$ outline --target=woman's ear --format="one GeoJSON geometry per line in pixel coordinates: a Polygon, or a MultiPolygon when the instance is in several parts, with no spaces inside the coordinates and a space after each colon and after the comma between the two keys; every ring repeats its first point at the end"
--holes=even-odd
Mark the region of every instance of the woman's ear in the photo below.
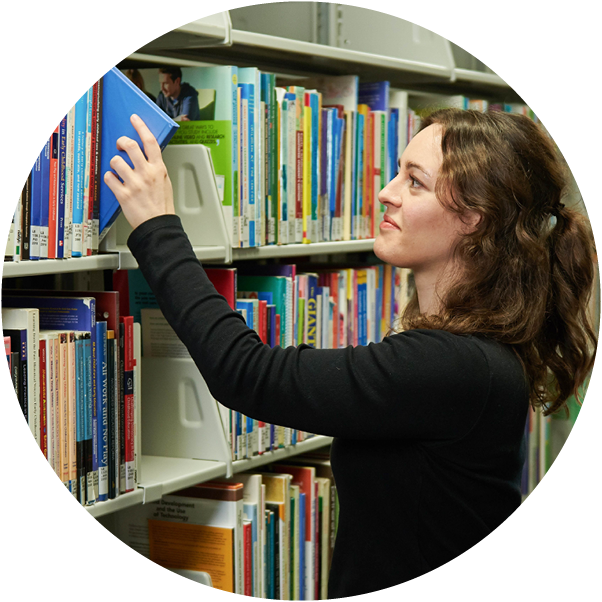
{"type": "Polygon", "coordinates": [[[482,215],[474,210],[466,210],[462,215],[462,221],[466,227],[465,234],[469,234],[475,231],[481,222],[482,220],[482,215]]]}

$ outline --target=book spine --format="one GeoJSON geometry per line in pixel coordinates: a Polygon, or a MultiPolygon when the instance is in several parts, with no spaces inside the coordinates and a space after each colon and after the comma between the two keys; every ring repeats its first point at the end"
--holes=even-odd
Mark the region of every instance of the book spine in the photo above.
{"type": "Polygon", "coordinates": [[[69,400],[68,371],[69,366],[68,347],[68,334],[62,331],[59,335],[59,402],[58,407],[59,427],[58,431],[60,444],[59,460],[60,466],[60,479],[67,488],[69,487],[69,448],[68,441],[69,433],[68,422],[69,400]]]}
{"type": "Polygon", "coordinates": [[[58,169],[57,176],[58,180],[57,193],[57,213],[56,258],[65,258],[65,216],[66,200],[67,178],[67,117],[63,117],[59,125],[58,169]]]}
{"type": "Polygon", "coordinates": [[[92,87],[87,92],[86,113],[85,152],[84,183],[84,195],[83,228],[82,255],[89,256],[92,254],[92,222],[91,195],[93,187],[92,174],[92,131],[93,125],[92,121],[94,104],[94,91],[92,87]]]}
{"type": "Polygon", "coordinates": [[[96,150],[93,157],[94,165],[94,171],[92,209],[92,253],[97,254],[99,247],[100,225],[100,185],[102,176],[100,167],[101,155],[103,107],[102,99],[103,97],[103,82],[102,78],[94,85],[97,87],[97,96],[95,104],[96,110],[96,119],[95,123],[96,127],[96,150]]]}
{"type": "Polygon", "coordinates": [[[39,255],[41,259],[48,259],[48,254],[49,213],[50,195],[50,172],[51,150],[51,137],[46,141],[41,157],[41,188],[40,192],[39,245],[39,255]]]}
{"type": "Polygon", "coordinates": [[[59,128],[57,125],[51,137],[50,154],[49,200],[48,219],[48,259],[56,259],[57,221],[58,165],[59,159],[59,128]]]}
{"type": "Polygon", "coordinates": [[[133,347],[133,316],[124,317],[125,331],[125,344],[124,373],[125,381],[124,385],[125,403],[125,420],[124,424],[125,448],[125,491],[128,492],[133,490],[135,486],[135,464],[134,425],[134,404],[133,371],[134,366],[133,347]]]}
{"type": "Polygon", "coordinates": [[[98,110],[98,82],[92,86],[89,92],[89,126],[88,131],[89,149],[87,163],[87,172],[86,176],[88,180],[87,210],[86,221],[87,219],[86,240],[86,253],[89,257],[93,252],[93,224],[96,177],[97,128],[98,110]]]}
{"type": "Polygon", "coordinates": [[[239,126],[240,152],[240,204],[239,213],[241,221],[241,247],[248,247],[250,242],[249,235],[250,228],[249,187],[249,112],[248,108],[249,100],[249,84],[239,84],[240,92],[240,104],[239,113],[240,117],[239,126]]]}
{"type": "Polygon", "coordinates": [[[44,339],[40,339],[39,344],[39,348],[40,360],[39,364],[40,368],[40,447],[46,459],[48,459],[48,437],[47,432],[48,428],[47,417],[47,389],[46,385],[47,381],[47,341],[44,339]]]}
{"type": "Polygon", "coordinates": [[[73,200],[72,213],[72,257],[81,257],[83,249],[83,239],[84,235],[83,228],[84,208],[85,176],[86,166],[85,161],[86,149],[87,115],[88,93],[86,92],[77,102],[75,106],[73,137],[73,191],[72,196],[73,200]]]}
{"type": "Polygon", "coordinates": [[[96,324],[97,337],[96,338],[98,358],[97,367],[97,426],[98,446],[98,501],[106,501],[108,497],[108,398],[107,342],[107,323],[99,320],[96,324]]]}
{"type": "Polygon", "coordinates": [[[25,186],[25,190],[23,195],[22,212],[22,236],[21,259],[24,260],[30,260],[31,229],[31,213],[32,191],[32,184],[33,168],[28,177],[25,186]]]}
{"type": "Polygon", "coordinates": [[[126,472],[125,459],[125,371],[125,325],[122,320],[119,325],[119,373],[120,377],[119,388],[119,430],[120,434],[119,441],[119,494],[125,493],[125,485],[126,481],[125,476],[126,472]]]}
{"type": "Polygon", "coordinates": [[[248,93],[248,110],[247,125],[248,133],[247,137],[248,143],[248,167],[249,189],[248,201],[249,205],[249,247],[259,246],[259,241],[256,236],[257,232],[258,219],[256,197],[256,142],[255,119],[256,104],[255,93],[255,86],[250,83],[248,93]]]}
{"type": "Polygon", "coordinates": [[[90,497],[91,503],[98,501],[99,491],[99,445],[98,447],[99,431],[98,398],[100,394],[98,387],[98,379],[97,374],[99,369],[98,358],[99,353],[97,336],[95,304],[94,302],[91,307],[91,324],[90,335],[91,359],[90,363],[91,369],[90,377],[92,394],[91,398],[89,415],[91,419],[92,430],[91,435],[92,457],[92,466],[91,483],[92,489],[90,497]]]}
{"type": "Polygon", "coordinates": [[[77,462],[77,394],[76,365],[75,332],[69,332],[67,337],[68,353],[68,365],[67,369],[68,389],[68,433],[67,440],[68,444],[69,470],[68,478],[70,492],[79,500],[78,485],[77,462]]]}
{"type": "Polygon", "coordinates": [[[67,142],[66,165],[66,183],[65,206],[65,221],[64,244],[64,257],[68,258],[72,257],[73,237],[73,217],[75,178],[75,127],[76,107],[73,105],[67,116],[67,142]]]}
{"type": "Polygon", "coordinates": [[[32,172],[29,218],[30,222],[29,260],[38,260],[40,253],[40,223],[41,201],[42,175],[41,170],[43,150],[36,159],[32,172]]]}
{"type": "Polygon", "coordinates": [[[108,410],[108,499],[115,499],[118,490],[115,469],[115,461],[116,455],[115,445],[117,442],[115,436],[115,405],[116,403],[115,390],[116,383],[115,378],[115,346],[116,342],[113,331],[107,331],[107,386],[108,410]]]}
{"type": "Polygon", "coordinates": [[[77,483],[78,501],[84,506],[86,502],[86,487],[85,483],[86,479],[84,445],[86,400],[85,381],[85,360],[84,341],[83,334],[77,334],[75,341],[76,377],[76,449],[77,483]]]}

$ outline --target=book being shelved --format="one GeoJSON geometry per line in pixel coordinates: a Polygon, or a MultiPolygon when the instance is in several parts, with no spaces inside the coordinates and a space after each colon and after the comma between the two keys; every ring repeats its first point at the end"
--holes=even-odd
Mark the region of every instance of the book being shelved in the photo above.
{"type": "Polygon", "coordinates": [[[85,506],[109,500],[134,490],[139,479],[137,463],[140,431],[137,425],[136,397],[139,405],[139,384],[134,376],[140,358],[136,348],[135,325],[131,316],[119,314],[119,294],[113,291],[53,291],[6,289],[3,293],[2,317],[4,334],[10,344],[11,360],[9,367],[19,402],[37,443],[51,467],[71,493],[85,506]]]}
{"type": "Polygon", "coordinates": [[[103,174],[110,170],[110,159],[118,153],[131,165],[126,153],[116,150],[116,140],[124,134],[141,142],[129,120],[134,112],[143,119],[163,148],[173,135],[178,126],[117,69],[113,68],[80,97],[57,126],[40,152],[25,184],[15,210],[4,258],[15,261],[26,260],[61,259],[98,254],[99,244],[120,211],[118,202],[104,182],[103,174]]]}

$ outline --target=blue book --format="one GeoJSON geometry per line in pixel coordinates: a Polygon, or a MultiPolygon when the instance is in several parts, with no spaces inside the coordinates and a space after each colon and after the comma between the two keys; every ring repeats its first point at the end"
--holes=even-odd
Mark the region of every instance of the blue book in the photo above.
{"type": "Polygon", "coordinates": [[[83,245],[84,196],[84,189],[86,169],[86,154],[85,152],[86,144],[88,103],[88,91],[76,102],[75,109],[74,139],[73,160],[73,197],[72,220],[72,257],[81,257],[83,245]]]}
{"type": "Polygon", "coordinates": [[[60,122],[59,131],[58,164],[58,171],[57,178],[58,182],[57,191],[57,223],[56,246],[56,258],[64,258],[65,214],[66,192],[66,169],[67,121],[66,115],[60,122]]]}
{"type": "Polygon", "coordinates": [[[369,106],[371,110],[389,111],[389,93],[390,85],[388,81],[381,81],[379,82],[360,82],[358,88],[358,104],[365,104],[369,106]]]}
{"type": "Polygon", "coordinates": [[[253,302],[249,300],[239,299],[236,302],[236,310],[246,310],[246,322],[250,329],[254,329],[255,327],[254,311],[253,302]]]}
{"type": "Polygon", "coordinates": [[[30,226],[30,243],[29,260],[38,260],[40,253],[40,215],[42,180],[41,167],[43,150],[37,158],[32,171],[31,184],[30,226]]]}
{"type": "Polygon", "coordinates": [[[239,84],[240,94],[240,126],[239,131],[241,164],[239,168],[239,175],[240,203],[239,212],[241,219],[241,247],[245,247],[250,246],[250,230],[254,230],[254,220],[252,229],[251,225],[250,190],[250,170],[249,166],[250,160],[249,129],[249,102],[250,84],[239,84]]]}
{"type": "Polygon", "coordinates": [[[363,212],[363,192],[364,180],[363,176],[364,166],[364,122],[365,116],[357,113],[357,132],[356,137],[357,141],[356,152],[356,175],[355,198],[352,227],[352,237],[356,239],[361,239],[361,224],[363,212]]]}
{"type": "Polygon", "coordinates": [[[102,81],[103,88],[102,107],[102,140],[100,170],[100,202],[99,231],[101,240],[117,217],[121,210],[117,199],[104,182],[104,172],[111,171],[110,160],[115,155],[119,153],[129,165],[133,166],[126,152],[116,150],[116,142],[118,138],[125,135],[135,140],[142,146],[141,141],[130,121],[131,115],[135,113],[142,119],[158,141],[160,148],[163,150],[179,126],[144,93],[115,67],[103,76],[102,81]]]}
{"type": "Polygon", "coordinates": [[[98,360],[98,368],[96,372],[97,382],[96,386],[97,390],[96,404],[97,424],[98,468],[98,476],[99,488],[98,501],[106,501],[108,498],[108,480],[109,460],[108,455],[109,451],[108,442],[109,427],[108,418],[108,372],[107,349],[107,323],[103,321],[96,322],[96,333],[98,360]]]}
{"type": "Polygon", "coordinates": [[[277,519],[277,515],[272,511],[266,509],[266,516],[267,548],[266,552],[267,562],[266,561],[267,585],[266,589],[268,599],[275,599],[275,564],[274,557],[275,535],[275,522],[277,519]]]}
{"type": "Polygon", "coordinates": [[[366,270],[358,270],[357,279],[358,311],[358,345],[367,345],[367,285],[366,270]]]}
{"type": "Polygon", "coordinates": [[[304,585],[305,581],[304,577],[305,575],[305,536],[304,536],[306,529],[305,523],[306,519],[306,493],[299,493],[299,531],[300,535],[299,540],[299,576],[300,574],[299,585],[298,600],[304,600],[304,593],[305,589],[304,585]]]}
{"type": "Polygon", "coordinates": [[[39,254],[40,258],[48,258],[48,237],[49,215],[50,191],[50,166],[51,140],[48,138],[41,155],[41,180],[40,203],[40,216],[39,220],[40,224],[39,239],[39,254]]]}

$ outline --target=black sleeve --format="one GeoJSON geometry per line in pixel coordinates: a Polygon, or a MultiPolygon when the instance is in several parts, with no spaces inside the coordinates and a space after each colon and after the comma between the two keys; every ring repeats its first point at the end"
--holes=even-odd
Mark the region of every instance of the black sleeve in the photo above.
{"type": "Polygon", "coordinates": [[[155,217],[142,224],[131,234],[128,243],[166,318],[188,349],[214,397],[226,406],[256,419],[319,434],[351,438],[380,438],[387,437],[438,440],[454,439],[465,435],[476,422],[487,400],[489,388],[489,371],[486,358],[474,340],[440,331],[416,330],[393,335],[379,343],[333,350],[316,350],[306,345],[285,348],[265,346],[258,336],[216,291],[196,257],[177,215],[155,217]]]}

